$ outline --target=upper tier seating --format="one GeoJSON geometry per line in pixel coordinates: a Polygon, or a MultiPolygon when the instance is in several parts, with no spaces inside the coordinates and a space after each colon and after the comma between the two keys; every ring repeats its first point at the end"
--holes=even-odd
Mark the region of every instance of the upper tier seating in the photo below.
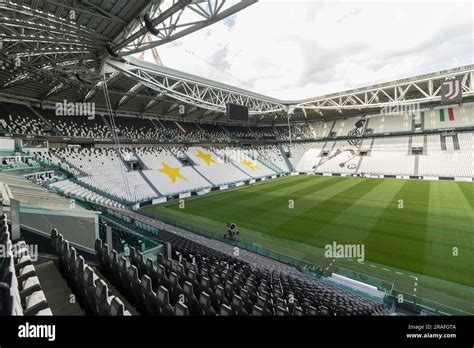
{"type": "Polygon", "coordinates": [[[338,137],[353,136],[361,135],[365,132],[365,127],[366,119],[355,117],[340,119],[336,121],[333,130],[338,137]]]}
{"type": "Polygon", "coordinates": [[[469,105],[457,106],[437,107],[430,110],[424,110],[424,130],[447,129],[465,127],[474,127],[474,105],[469,105]]]}
{"type": "Polygon", "coordinates": [[[13,134],[26,135],[45,135],[46,124],[38,118],[36,114],[27,107],[19,104],[0,103],[0,127],[13,134]]]}
{"type": "MultiPolygon", "coordinates": [[[[150,119],[133,117],[114,117],[114,120],[117,131],[119,137],[135,139],[156,140],[166,140],[166,132],[164,128],[155,125],[150,119]]],[[[106,120],[110,123],[109,119],[106,120]]]]}
{"type": "Polygon", "coordinates": [[[407,132],[412,131],[412,116],[407,113],[400,115],[376,115],[368,117],[368,123],[367,128],[373,129],[373,134],[388,133],[403,132],[407,132]]]}
{"type": "Polygon", "coordinates": [[[81,138],[90,138],[99,139],[110,138],[111,136],[110,130],[108,126],[104,124],[101,117],[96,116],[93,120],[89,120],[86,116],[57,116],[53,110],[43,110],[36,108],[37,112],[43,115],[52,125],[58,135],[81,138]]]}

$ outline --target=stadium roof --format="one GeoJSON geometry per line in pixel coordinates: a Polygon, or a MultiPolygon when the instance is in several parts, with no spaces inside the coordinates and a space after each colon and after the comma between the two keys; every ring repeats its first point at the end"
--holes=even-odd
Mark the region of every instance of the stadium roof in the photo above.
{"type": "Polygon", "coordinates": [[[181,0],[177,1],[79,0],[1,1],[2,21],[0,25],[0,96],[51,104],[65,100],[76,102],[94,102],[97,110],[107,110],[103,89],[105,79],[113,110],[120,114],[144,115],[209,122],[224,121],[225,103],[232,102],[248,105],[253,123],[266,124],[286,120],[288,113],[294,122],[377,112],[387,104],[416,102],[427,104],[440,101],[440,83],[452,76],[462,76],[465,101],[474,98],[473,65],[408,78],[303,100],[289,101],[281,100],[136,59],[133,54],[167,43],[209,25],[243,9],[257,1],[201,1],[181,0]],[[151,33],[154,39],[150,41],[143,38],[151,33]]]}

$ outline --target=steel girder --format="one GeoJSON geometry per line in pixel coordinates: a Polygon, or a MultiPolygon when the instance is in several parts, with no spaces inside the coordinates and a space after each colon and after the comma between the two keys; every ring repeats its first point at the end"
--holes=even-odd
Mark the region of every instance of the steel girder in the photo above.
{"type": "Polygon", "coordinates": [[[156,91],[156,95],[141,112],[145,112],[166,96],[176,100],[177,104],[171,106],[176,107],[179,102],[206,110],[204,115],[214,112],[221,113],[225,112],[225,103],[236,103],[248,106],[250,114],[258,120],[270,119],[275,120],[281,117],[303,114],[307,118],[307,111],[317,112],[323,117],[325,112],[332,112],[373,110],[387,106],[414,103],[426,104],[440,101],[441,84],[447,79],[458,76],[462,77],[463,97],[474,97],[474,65],[461,67],[356,89],[300,101],[284,101],[257,94],[228,86],[183,73],[167,73],[169,69],[151,65],[145,66],[109,60],[107,64],[114,70],[126,75],[136,81],[135,87],[126,94],[120,104],[135,96],[146,87],[156,91]]]}
{"type": "Polygon", "coordinates": [[[235,103],[247,106],[251,115],[260,115],[278,112],[286,112],[286,106],[282,103],[277,102],[273,99],[251,93],[247,93],[243,90],[234,89],[230,86],[209,83],[210,81],[202,79],[193,79],[184,74],[176,74],[170,73],[171,69],[155,66],[156,70],[145,67],[113,60],[108,60],[106,63],[109,67],[137,81],[134,86],[133,91],[129,91],[131,97],[142,87],[147,87],[157,92],[155,98],[149,102],[144,111],[152,106],[163,97],[169,97],[174,99],[179,102],[199,108],[218,113],[225,113],[226,103],[235,103]]]}
{"type": "Polygon", "coordinates": [[[109,47],[109,51],[116,56],[125,56],[142,52],[173,41],[210,25],[236,13],[257,2],[259,0],[241,0],[232,2],[224,0],[157,0],[150,7],[148,13],[136,19],[125,28],[122,33],[115,38],[109,47]],[[154,38],[147,42],[144,39],[148,33],[152,33],[154,38]]]}
{"type": "Polygon", "coordinates": [[[380,108],[396,104],[403,104],[436,102],[441,100],[441,84],[448,78],[462,76],[462,88],[464,97],[474,96],[474,65],[466,66],[418,76],[361,88],[314,98],[296,102],[287,102],[297,111],[301,111],[304,113],[309,110],[316,111],[322,115],[324,110],[358,110],[380,108]]]}
{"type": "Polygon", "coordinates": [[[1,18],[0,25],[0,66],[12,69],[11,76],[0,84],[0,88],[42,80],[50,84],[62,83],[70,87],[84,81],[92,86],[99,81],[103,60],[111,55],[122,56],[142,52],[154,47],[167,43],[210,25],[239,11],[253,4],[256,0],[227,1],[223,0],[156,0],[131,2],[124,0],[102,2],[94,0],[37,0],[33,1],[15,0],[1,0],[0,5],[1,18]],[[144,40],[149,37],[152,32],[153,40],[144,40]]]}

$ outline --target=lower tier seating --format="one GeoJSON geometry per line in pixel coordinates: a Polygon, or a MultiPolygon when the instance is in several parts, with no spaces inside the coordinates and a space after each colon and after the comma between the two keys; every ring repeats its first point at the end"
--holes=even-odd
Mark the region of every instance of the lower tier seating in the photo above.
{"type": "Polygon", "coordinates": [[[128,256],[119,257],[118,253],[98,238],[95,248],[102,272],[142,315],[369,315],[387,314],[381,305],[330,285],[322,281],[251,266],[250,264],[172,233],[162,230],[159,236],[161,243],[171,243],[172,254],[169,258],[160,253],[156,261],[149,259],[145,260],[142,254],[131,248],[128,256]]]}
{"type": "Polygon", "coordinates": [[[83,257],[79,255],[74,247],[70,246],[68,241],[64,240],[63,236],[54,228],[51,233],[51,242],[58,259],[59,270],[68,283],[68,285],[73,291],[79,303],[88,315],[104,315],[117,316],[132,315],[125,309],[122,301],[111,293],[106,283],[94,272],[93,268],[87,265],[83,257]]]}
{"type": "Polygon", "coordinates": [[[47,300],[43,291],[29,252],[28,248],[24,241],[12,242],[10,231],[6,215],[4,213],[0,220],[0,244],[5,251],[5,255],[0,256],[0,315],[10,315],[41,316],[52,315],[47,300]]]}

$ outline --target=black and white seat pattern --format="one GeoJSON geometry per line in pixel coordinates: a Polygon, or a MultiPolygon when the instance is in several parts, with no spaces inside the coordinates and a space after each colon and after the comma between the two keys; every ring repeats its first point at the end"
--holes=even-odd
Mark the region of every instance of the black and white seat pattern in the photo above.
{"type": "Polygon", "coordinates": [[[43,291],[28,249],[24,241],[12,241],[7,217],[4,213],[0,219],[0,243],[5,254],[0,256],[0,315],[5,315],[9,316],[16,315],[35,316],[48,315],[52,315],[47,300],[43,291]]]}

